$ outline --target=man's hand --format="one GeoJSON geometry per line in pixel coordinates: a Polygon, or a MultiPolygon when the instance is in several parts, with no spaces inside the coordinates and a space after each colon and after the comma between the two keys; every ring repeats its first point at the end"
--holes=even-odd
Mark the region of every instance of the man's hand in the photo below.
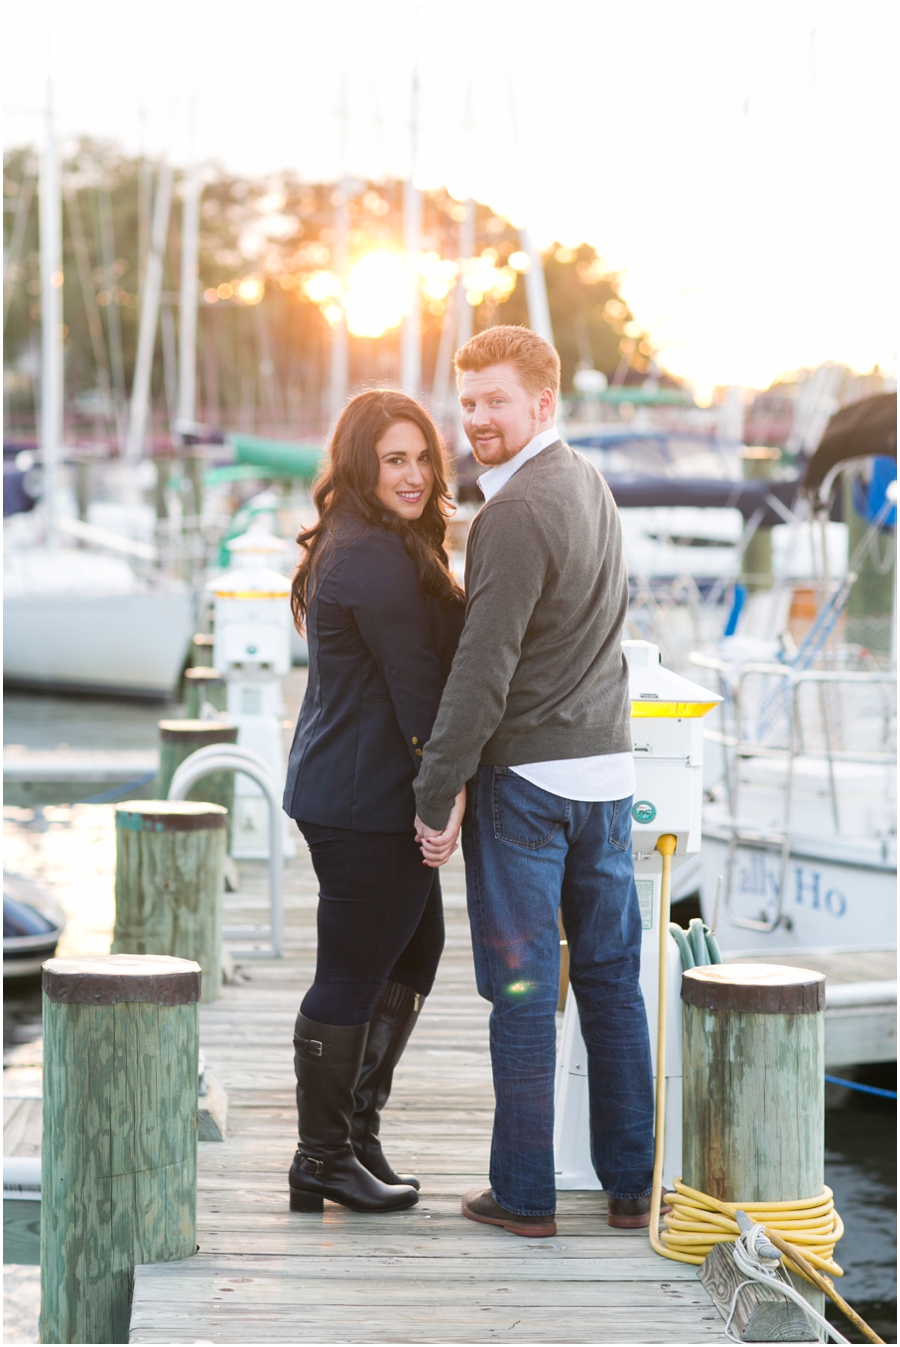
{"type": "Polygon", "coordinates": [[[466,789],[464,785],[456,800],[445,828],[441,832],[429,827],[416,816],[415,823],[416,837],[422,851],[425,864],[434,869],[444,864],[457,848],[459,833],[466,807],[466,789]]]}

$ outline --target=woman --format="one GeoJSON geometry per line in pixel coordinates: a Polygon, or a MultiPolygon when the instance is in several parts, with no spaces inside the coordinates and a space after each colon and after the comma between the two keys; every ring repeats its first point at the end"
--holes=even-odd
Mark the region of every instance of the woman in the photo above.
{"type": "MultiPolygon", "coordinates": [[[[425,864],[415,840],[413,784],[463,625],[463,597],[449,570],[443,544],[450,505],[442,447],[433,421],[416,401],[395,391],[371,390],[351,399],[335,426],[327,468],[314,494],[320,521],[297,539],[306,552],[293,581],[292,607],[297,627],[305,627],[309,646],[309,681],[289,760],[284,806],[308,842],[319,885],[317,973],[298,1014],[294,1035],[300,1144],[289,1175],[291,1210],[321,1210],[324,1197],[361,1211],[399,1210],[417,1202],[418,1180],[397,1177],[382,1153],[377,1131],[396,1066],[433,982],[443,945],[443,914],[437,869],[425,864]]],[[[455,804],[457,820],[465,806],[464,791],[455,804]]]]}

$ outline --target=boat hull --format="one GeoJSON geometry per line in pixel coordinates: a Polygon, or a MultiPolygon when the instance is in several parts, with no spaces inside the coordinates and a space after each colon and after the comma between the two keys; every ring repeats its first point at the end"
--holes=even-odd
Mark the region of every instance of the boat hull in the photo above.
{"type": "Polygon", "coordinates": [[[166,698],[172,693],[186,658],[194,628],[194,601],[191,592],[186,591],[115,594],[20,594],[7,597],[4,608],[4,680],[8,684],[52,690],[166,698]]]}
{"type": "MultiPolygon", "coordinates": [[[[717,916],[716,937],[724,952],[796,953],[814,950],[865,950],[896,948],[897,888],[896,863],[887,858],[879,860],[875,846],[870,857],[861,854],[865,848],[848,844],[842,857],[838,838],[818,846],[815,839],[797,840],[789,856],[780,924],[770,932],[748,929],[732,922],[731,916],[772,919],[777,909],[782,856],[779,849],[744,845],[737,848],[729,905],[723,899],[717,916]]],[[[704,829],[702,855],[701,907],[706,924],[713,924],[717,879],[724,876],[723,891],[728,891],[729,842],[724,835],[704,829]]]]}

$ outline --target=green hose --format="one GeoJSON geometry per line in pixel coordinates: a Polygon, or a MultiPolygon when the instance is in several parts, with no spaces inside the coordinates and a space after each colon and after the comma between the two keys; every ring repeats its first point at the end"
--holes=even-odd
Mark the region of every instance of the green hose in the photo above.
{"type": "Polygon", "coordinates": [[[700,918],[692,918],[687,931],[675,922],[669,922],[669,930],[678,947],[684,969],[722,963],[722,957],[715,936],[705,925],[700,918]]]}

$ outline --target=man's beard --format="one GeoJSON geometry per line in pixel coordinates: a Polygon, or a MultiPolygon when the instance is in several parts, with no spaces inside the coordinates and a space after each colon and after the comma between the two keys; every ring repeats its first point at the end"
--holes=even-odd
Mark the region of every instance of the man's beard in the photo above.
{"type": "Polygon", "coordinates": [[[505,437],[497,431],[497,440],[493,442],[491,448],[495,455],[498,449],[502,451],[501,456],[492,456],[489,460],[480,457],[478,445],[470,443],[475,460],[483,466],[498,466],[502,463],[507,461],[515,455],[509,452],[505,437]]]}
{"type": "Polygon", "coordinates": [[[513,458],[532,440],[539,430],[539,417],[534,416],[533,423],[528,437],[519,448],[514,450],[510,448],[503,432],[494,428],[493,432],[496,438],[491,447],[493,455],[490,459],[484,459],[480,456],[477,444],[469,440],[474,457],[479,464],[486,467],[499,466],[513,458]]]}

